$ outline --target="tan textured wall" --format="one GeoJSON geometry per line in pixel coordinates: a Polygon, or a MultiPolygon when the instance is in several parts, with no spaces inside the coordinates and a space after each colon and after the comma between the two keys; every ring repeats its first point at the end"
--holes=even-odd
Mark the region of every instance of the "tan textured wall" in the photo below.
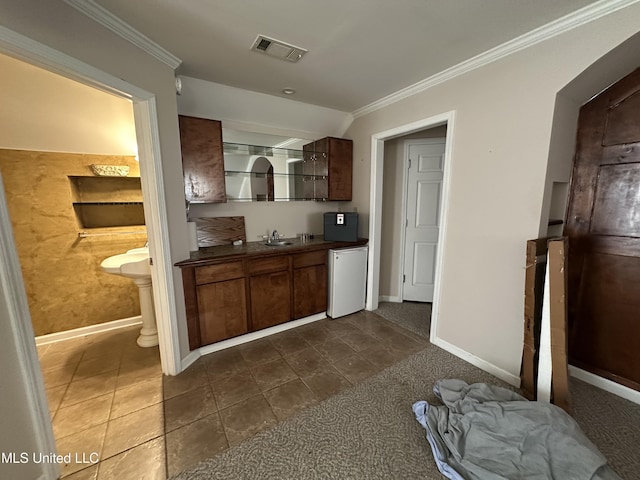
{"type": "MultiPolygon", "coordinates": [[[[37,336],[140,315],[137,289],[131,280],[102,272],[99,267],[100,260],[146,243],[146,230],[138,226],[89,229],[80,226],[72,204],[77,197],[68,176],[93,176],[89,166],[93,164],[126,165],[130,167],[129,176],[139,178],[139,167],[134,157],[42,152],[0,149],[0,166],[15,238],[29,302],[34,331],[37,336]],[[98,236],[79,238],[78,233],[82,231],[93,233],[108,233],[139,230],[141,234],[98,236]]],[[[105,198],[112,196],[114,201],[133,200],[129,191],[125,199],[122,192],[107,192],[105,198]]]]}

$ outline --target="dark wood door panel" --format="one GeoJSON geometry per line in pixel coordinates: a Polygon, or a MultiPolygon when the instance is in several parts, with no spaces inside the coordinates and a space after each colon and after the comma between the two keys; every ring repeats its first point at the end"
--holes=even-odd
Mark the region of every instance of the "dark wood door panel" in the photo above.
{"type": "Polygon", "coordinates": [[[196,203],[225,202],[226,198],[221,122],[214,120],[185,116],[179,116],[179,123],[183,169],[185,188],[185,197],[188,202],[196,203]]]}
{"type": "Polygon", "coordinates": [[[291,283],[289,271],[273,273],[255,276],[250,278],[251,313],[252,329],[257,330],[280,324],[288,321],[292,319],[291,310],[291,283]]]}
{"type": "Polygon", "coordinates": [[[201,345],[205,345],[247,333],[248,327],[245,292],[245,281],[243,277],[233,280],[219,282],[198,286],[197,291],[201,345]]]}
{"type": "Polygon", "coordinates": [[[576,313],[577,322],[572,324],[569,348],[571,360],[584,365],[593,365],[613,375],[624,378],[640,384],[640,339],[640,259],[633,259],[635,266],[630,269],[628,264],[629,258],[606,255],[588,255],[583,270],[588,279],[582,283],[579,299],[579,307],[576,313]],[[602,302],[601,298],[627,298],[628,302],[602,302]]]}
{"type": "Polygon", "coordinates": [[[318,313],[325,312],[327,308],[327,269],[325,265],[317,265],[294,270],[294,318],[297,319],[318,313]]]}
{"type": "Polygon", "coordinates": [[[596,191],[592,213],[590,228],[590,233],[603,235],[633,237],[640,238],[640,163],[629,164],[607,165],[600,167],[597,177],[596,191]]]}
{"type": "Polygon", "coordinates": [[[604,165],[626,163],[633,163],[640,162],[640,143],[628,143],[628,144],[608,146],[603,148],[601,162],[600,160],[600,165],[604,165]]]}
{"type": "Polygon", "coordinates": [[[353,167],[352,163],[353,151],[352,141],[350,140],[329,138],[329,143],[331,156],[329,166],[329,199],[336,200],[350,201],[352,198],[352,174],[353,167]]]}
{"type": "Polygon", "coordinates": [[[565,230],[570,242],[568,273],[569,335],[569,355],[572,363],[597,374],[634,388],[640,387],[640,114],[640,68],[585,104],[580,111],[576,151],[565,230]]]}
{"type": "Polygon", "coordinates": [[[636,116],[638,111],[640,111],[640,95],[636,92],[619,103],[609,108],[607,112],[603,140],[603,146],[614,145],[636,142],[638,137],[636,116]]]}

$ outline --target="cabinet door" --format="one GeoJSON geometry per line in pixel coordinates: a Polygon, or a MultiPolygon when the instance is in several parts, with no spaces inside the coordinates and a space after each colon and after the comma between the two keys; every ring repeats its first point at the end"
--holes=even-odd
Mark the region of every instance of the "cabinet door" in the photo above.
{"type": "Polygon", "coordinates": [[[288,270],[278,272],[259,275],[250,278],[251,313],[252,325],[252,330],[258,330],[286,322],[292,319],[291,310],[291,289],[290,272],[288,270]]]}
{"type": "Polygon", "coordinates": [[[306,171],[313,171],[313,189],[309,187],[305,191],[307,196],[313,191],[313,198],[319,200],[352,201],[353,144],[351,140],[327,137],[303,146],[303,149],[310,160],[306,171]]]}
{"type": "Polygon", "coordinates": [[[327,308],[327,270],[326,265],[316,265],[307,267],[295,269],[293,273],[294,293],[294,319],[304,318],[304,317],[318,313],[325,312],[327,308]]]}
{"type": "Polygon", "coordinates": [[[201,345],[205,345],[247,333],[248,327],[244,277],[232,280],[224,281],[201,285],[197,287],[197,293],[199,324],[200,329],[201,345]]]}
{"type": "Polygon", "coordinates": [[[312,200],[316,198],[314,184],[315,173],[314,164],[315,157],[314,152],[314,143],[303,145],[303,158],[302,173],[303,177],[302,180],[303,184],[302,195],[305,200],[312,200]]]}
{"type": "Polygon", "coordinates": [[[328,200],[345,201],[352,201],[352,181],[353,159],[353,150],[352,141],[346,139],[328,138],[328,159],[329,163],[328,168],[328,200]]]}
{"type": "Polygon", "coordinates": [[[179,116],[180,135],[186,200],[191,203],[215,203],[226,202],[222,133],[221,122],[213,120],[184,116],[179,116]]]}

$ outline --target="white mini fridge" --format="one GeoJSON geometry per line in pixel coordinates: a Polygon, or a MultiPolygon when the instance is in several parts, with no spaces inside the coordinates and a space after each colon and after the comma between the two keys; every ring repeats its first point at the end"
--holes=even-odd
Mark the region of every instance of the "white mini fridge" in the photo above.
{"type": "Polygon", "coordinates": [[[329,279],[328,290],[328,302],[327,315],[332,318],[338,318],[362,310],[365,306],[367,271],[368,246],[361,247],[329,250],[329,260],[328,273],[329,279]]]}

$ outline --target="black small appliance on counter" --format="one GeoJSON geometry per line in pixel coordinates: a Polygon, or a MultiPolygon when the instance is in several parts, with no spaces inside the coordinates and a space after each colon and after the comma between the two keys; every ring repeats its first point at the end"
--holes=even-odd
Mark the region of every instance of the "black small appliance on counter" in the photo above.
{"type": "Polygon", "coordinates": [[[352,212],[328,212],[324,214],[324,240],[331,241],[337,241],[354,242],[358,240],[358,213],[352,212]]]}

